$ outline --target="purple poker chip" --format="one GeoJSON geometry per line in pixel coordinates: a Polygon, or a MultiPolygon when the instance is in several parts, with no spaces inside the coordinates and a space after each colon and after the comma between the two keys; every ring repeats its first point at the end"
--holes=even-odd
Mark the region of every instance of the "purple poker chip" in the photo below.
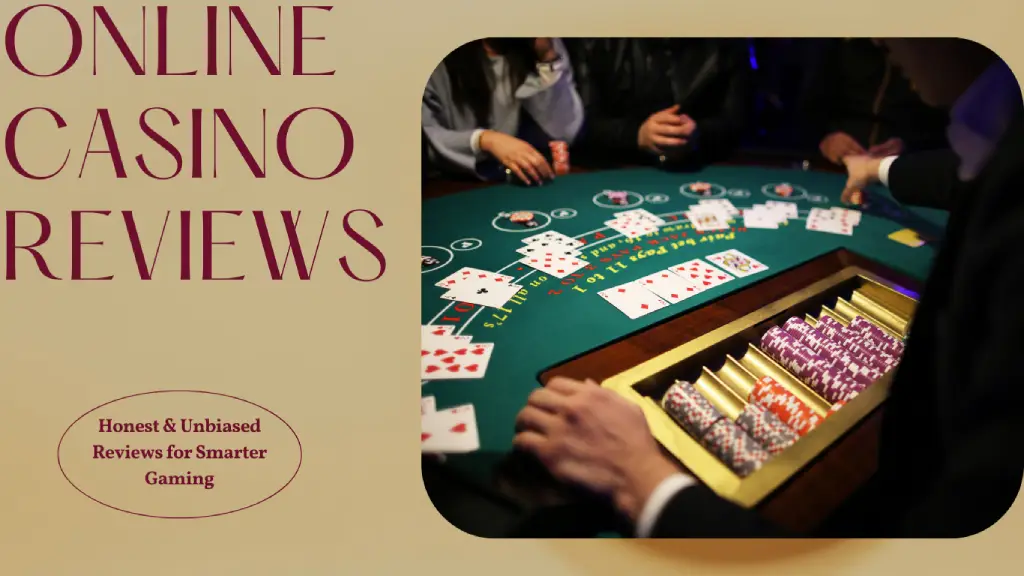
{"type": "Polygon", "coordinates": [[[884,374],[872,366],[861,362],[848,351],[834,342],[800,318],[794,317],[786,321],[783,327],[785,331],[792,335],[795,339],[829,362],[829,366],[840,365],[850,373],[854,381],[866,385],[870,384],[880,378],[884,374]]]}
{"type": "Polygon", "coordinates": [[[878,349],[882,352],[895,358],[902,357],[905,345],[900,341],[885,332],[880,328],[866,319],[860,316],[856,316],[849,324],[849,329],[854,332],[871,337],[874,341],[878,343],[878,349]]]}
{"type": "Polygon", "coordinates": [[[818,322],[818,330],[852,354],[857,359],[862,363],[869,365],[884,373],[888,372],[896,363],[895,359],[871,352],[866,346],[866,339],[854,333],[830,316],[822,315],[818,322]]]}
{"type": "Polygon", "coordinates": [[[854,384],[852,375],[842,366],[829,363],[806,346],[797,342],[793,336],[778,326],[774,326],[762,336],[761,346],[765,353],[793,374],[829,402],[834,402],[834,398],[843,396],[854,384]]]}

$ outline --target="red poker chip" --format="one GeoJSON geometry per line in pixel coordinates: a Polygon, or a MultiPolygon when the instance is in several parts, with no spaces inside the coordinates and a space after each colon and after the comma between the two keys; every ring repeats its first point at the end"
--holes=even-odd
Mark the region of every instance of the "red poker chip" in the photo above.
{"type": "Polygon", "coordinates": [[[524,211],[513,213],[509,218],[511,222],[518,223],[522,223],[531,221],[535,218],[532,212],[524,211]]]}

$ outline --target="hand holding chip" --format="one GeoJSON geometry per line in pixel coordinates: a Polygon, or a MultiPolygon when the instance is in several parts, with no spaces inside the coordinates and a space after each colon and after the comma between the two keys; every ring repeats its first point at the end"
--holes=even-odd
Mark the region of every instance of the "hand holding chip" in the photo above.
{"type": "Polygon", "coordinates": [[[845,156],[842,160],[847,169],[848,179],[842,194],[841,200],[845,203],[863,203],[863,197],[861,202],[855,202],[857,195],[863,196],[866,187],[879,181],[879,171],[881,163],[881,158],[864,155],[845,156]]]}
{"type": "Polygon", "coordinates": [[[480,148],[492,156],[526,184],[540,183],[544,180],[554,179],[554,171],[544,156],[528,143],[512,136],[491,130],[486,130],[481,135],[479,141],[480,148]]]}

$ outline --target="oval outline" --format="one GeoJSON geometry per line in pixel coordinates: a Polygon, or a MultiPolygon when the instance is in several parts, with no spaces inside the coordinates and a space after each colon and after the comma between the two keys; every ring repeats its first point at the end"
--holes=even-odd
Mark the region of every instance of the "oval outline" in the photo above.
{"type": "Polygon", "coordinates": [[[221,393],[199,390],[169,389],[171,390],[157,390],[127,395],[101,404],[85,412],[70,424],[61,437],[57,447],[57,464],[66,481],[77,491],[84,496],[94,502],[110,509],[135,516],[165,520],[194,520],[224,516],[242,511],[259,505],[273,498],[289,486],[297,476],[303,462],[303,451],[301,440],[298,435],[289,423],[276,413],[260,405],[242,398],[221,393]],[[86,493],[71,480],[63,468],[60,455],[63,442],[68,432],[81,420],[91,413],[104,407],[127,399],[154,394],[171,393],[182,393],[205,394],[227,398],[254,406],[270,414],[285,424],[296,440],[299,450],[299,460],[296,470],[285,484],[268,496],[256,502],[243,507],[228,511],[199,516],[163,516],[138,512],[119,508],[101,501],[86,493]]]}

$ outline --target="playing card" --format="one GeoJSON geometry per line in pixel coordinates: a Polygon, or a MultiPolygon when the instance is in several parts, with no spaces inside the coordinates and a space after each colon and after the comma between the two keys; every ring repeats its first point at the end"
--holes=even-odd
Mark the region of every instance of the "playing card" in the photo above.
{"type": "Polygon", "coordinates": [[[695,285],[703,290],[709,289],[734,279],[731,275],[710,265],[699,259],[694,259],[675,266],[670,267],[668,270],[680,276],[685,280],[695,285]]]}
{"type": "Polygon", "coordinates": [[[450,335],[454,332],[455,326],[451,325],[423,325],[421,328],[421,337],[436,336],[446,336],[450,335]]]}
{"type": "Polygon", "coordinates": [[[421,419],[421,451],[427,453],[464,453],[478,450],[480,446],[475,410],[471,404],[455,408],[437,411],[423,415],[421,419]]]}
{"type": "Polygon", "coordinates": [[[705,259],[715,264],[724,270],[731,273],[737,277],[743,277],[768,270],[767,266],[760,262],[734,249],[731,249],[726,251],[708,256],[705,259]]]}
{"type": "Polygon", "coordinates": [[[476,343],[463,346],[449,346],[441,347],[431,350],[423,350],[421,357],[421,379],[430,380],[473,379],[483,378],[493,352],[494,344],[490,343],[476,343]]]}
{"type": "Polygon", "coordinates": [[[702,232],[728,229],[730,227],[728,223],[729,216],[720,207],[704,205],[696,205],[690,207],[690,211],[685,213],[686,218],[690,221],[694,229],[702,232]]]}
{"type": "Polygon", "coordinates": [[[515,279],[511,276],[469,267],[464,267],[438,282],[434,285],[444,288],[453,288],[454,286],[468,282],[485,280],[497,284],[509,284],[515,279]]]}
{"type": "Polygon", "coordinates": [[[849,221],[853,218],[831,210],[815,208],[810,211],[807,220],[806,229],[814,231],[845,235],[852,235],[854,225],[849,221]]]}
{"type": "Polygon", "coordinates": [[[563,278],[585,267],[589,262],[572,256],[563,256],[551,255],[549,256],[528,256],[519,260],[520,263],[525,264],[537,270],[558,278],[563,278]]]}
{"type": "Polygon", "coordinates": [[[664,270],[637,280],[636,284],[672,304],[680,302],[702,291],[696,284],[692,284],[678,275],[668,270],[664,270]]]}
{"type": "Polygon", "coordinates": [[[648,220],[623,218],[607,221],[604,224],[615,230],[628,238],[635,238],[658,231],[659,226],[648,220]]]}
{"type": "Polygon", "coordinates": [[[798,206],[794,203],[781,201],[769,200],[765,204],[768,208],[781,211],[787,218],[792,218],[794,219],[798,217],[798,206]]]}
{"type": "Polygon", "coordinates": [[[860,222],[862,213],[858,210],[853,210],[840,207],[832,207],[830,210],[838,215],[844,221],[849,223],[854,226],[857,226],[860,222]]]}
{"type": "Polygon", "coordinates": [[[522,243],[531,244],[546,241],[550,243],[553,242],[571,248],[579,248],[585,245],[582,241],[577,240],[555,231],[546,231],[523,239],[522,243]]]}
{"type": "Polygon", "coordinates": [[[461,282],[440,297],[445,300],[468,303],[495,308],[500,308],[513,296],[522,289],[522,285],[495,282],[487,280],[461,282]]]}
{"type": "Polygon", "coordinates": [[[653,293],[640,287],[634,282],[625,284],[604,290],[598,294],[631,319],[636,319],[666,307],[670,304],[653,293]]]}
{"type": "Polygon", "coordinates": [[[535,256],[539,257],[550,256],[578,256],[582,253],[578,249],[554,242],[541,241],[537,243],[531,244],[517,249],[516,252],[525,256],[535,256]]]}
{"type": "Polygon", "coordinates": [[[698,201],[700,206],[710,206],[718,208],[730,216],[734,215],[738,215],[740,211],[727,199],[706,199],[698,201]]]}
{"type": "Polygon", "coordinates": [[[615,213],[615,219],[642,220],[649,221],[659,226],[663,226],[667,223],[661,218],[644,209],[635,209],[615,213]]]}
{"type": "Polygon", "coordinates": [[[778,212],[762,207],[756,206],[749,209],[743,210],[744,226],[751,229],[778,229],[781,222],[785,221],[785,217],[778,212]]]}
{"type": "Polygon", "coordinates": [[[421,397],[421,416],[430,413],[436,412],[436,401],[435,397],[431,396],[421,397]]]}

